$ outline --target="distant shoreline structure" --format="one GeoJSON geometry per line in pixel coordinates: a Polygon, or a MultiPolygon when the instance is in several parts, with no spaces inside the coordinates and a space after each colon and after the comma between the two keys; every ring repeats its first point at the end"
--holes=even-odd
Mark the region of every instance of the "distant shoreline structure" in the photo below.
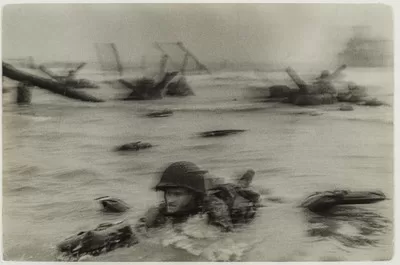
{"type": "Polygon", "coordinates": [[[339,64],[345,64],[349,66],[358,67],[388,67],[393,66],[394,57],[393,54],[393,41],[372,37],[370,32],[370,28],[365,26],[357,26],[353,28],[353,35],[348,41],[344,50],[338,54],[338,58],[339,64]]]}

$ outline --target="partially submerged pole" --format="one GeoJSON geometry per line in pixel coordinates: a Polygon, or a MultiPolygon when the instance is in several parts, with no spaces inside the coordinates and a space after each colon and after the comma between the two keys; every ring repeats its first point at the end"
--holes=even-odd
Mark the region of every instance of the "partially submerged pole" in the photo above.
{"type": "Polygon", "coordinates": [[[41,71],[46,74],[50,77],[55,80],[58,80],[58,76],[43,65],[41,65],[37,68],[41,71]]]}
{"type": "Polygon", "coordinates": [[[119,54],[117,49],[115,43],[112,43],[111,46],[112,48],[116,59],[118,71],[121,77],[123,74],[123,68],[121,63],[119,54]]]}
{"type": "Polygon", "coordinates": [[[97,57],[100,64],[100,67],[103,72],[107,72],[111,70],[114,71],[118,71],[120,76],[122,76],[123,72],[123,67],[121,63],[119,54],[116,45],[113,43],[95,43],[95,48],[97,57]]]}
{"type": "Polygon", "coordinates": [[[299,87],[300,91],[298,91],[302,94],[306,94],[308,91],[308,86],[297,74],[294,70],[293,68],[289,67],[286,70],[287,73],[296,84],[299,87]]]}
{"type": "Polygon", "coordinates": [[[20,82],[17,87],[17,98],[16,100],[17,104],[22,105],[28,105],[31,103],[32,93],[31,89],[32,87],[29,83],[25,82],[20,82]]]}
{"type": "Polygon", "coordinates": [[[34,86],[36,86],[50,91],[57,94],[65,96],[71,98],[89,102],[103,102],[103,100],[97,98],[82,92],[71,89],[67,86],[58,82],[26,73],[15,68],[11,65],[3,62],[2,65],[3,75],[11,79],[22,82],[27,82],[34,86]]]}
{"type": "Polygon", "coordinates": [[[333,72],[333,73],[329,75],[326,79],[332,80],[336,78],[343,70],[347,68],[347,66],[348,65],[344,64],[340,66],[333,72]]]}
{"type": "Polygon", "coordinates": [[[160,78],[164,76],[165,74],[165,73],[167,62],[169,58],[170,57],[166,54],[163,54],[160,61],[160,65],[159,74],[160,78]]]}
{"type": "MultiPolygon", "coordinates": [[[[164,56],[168,56],[169,59],[168,53],[164,50],[160,44],[161,43],[155,42],[155,46],[163,55],[164,56]]],[[[176,64],[171,60],[170,59],[170,63],[175,67],[179,69],[180,66],[176,64]]]]}

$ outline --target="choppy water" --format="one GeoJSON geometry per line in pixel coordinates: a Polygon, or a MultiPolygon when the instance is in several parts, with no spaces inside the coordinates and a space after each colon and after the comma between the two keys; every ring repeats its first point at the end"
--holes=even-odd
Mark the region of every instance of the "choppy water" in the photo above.
{"type": "MultiPolygon", "coordinates": [[[[196,261],[219,260],[263,261],[310,260],[379,260],[391,258],[392,249],[393,200],[388,200],[375,204],[351,208],[339,208],[334,216],[326,217],[314,216],[297,207],[303,198],[313,192],[338,188],[361,190],[365,189],[382,190],[389,198],[393,198],[393,130],[391,106],[373,107],[355,106],[354,112],[340,112],[335,105],[312,108],[303,108],[275,103],[253,102],[250,96],[260,92],[259,87],[267,82],[278,83],[287,81],[282,73],[262,75],[250,72],[189,77],[189,81],[196,93],[196,97],[182,98],[167,98],[161,101],[88,103],[74,102],[40,90],[33,91],[33,104],[28,107],[19,107],[12,104],[12,93],[3,94],[3,155],[3,233],[4,259],[9,260],[29,260],[44,261],[57,259],[55,245],[71,234],[94,227],[103,222],[125,220],[133,224],[144,211],[161,197],[150,189],[162,169],[170,163],[179,160],[191,160],[217,176],[229,178],[249,168],[256,170],[254,184],[263,194],[265,204],[252,224],[239,228],[233,233],[223,234],[206,225],[200,217],[192,219],[179,234],[169,227],[154,232],[135,246],[86,259],[101,261],[196,261]],[[103,214],[94,198],[105,195],[116,196],[132,206],[129,212],[121,215],[103,214]],[[114,146],[135,141],[151,142],[156,147],[135,153],[120,154],[113,151],[114,146]],[[245,133],[223,138],[199,138],[195,135],[201,131],[218,129],[247,129],[245,133]],[[142,116],[145,112],[166,108],[175,109],[174,116],[151,120],[142,116]]],[[[347,79],[373,87],[368,92],[391,104],[393,96],[393,73],[380,69],[347,69],[347,79]]],[[[103,85],[101,89],[87,91],[107,99],[119,97],[127,91],[103,85]]]]}

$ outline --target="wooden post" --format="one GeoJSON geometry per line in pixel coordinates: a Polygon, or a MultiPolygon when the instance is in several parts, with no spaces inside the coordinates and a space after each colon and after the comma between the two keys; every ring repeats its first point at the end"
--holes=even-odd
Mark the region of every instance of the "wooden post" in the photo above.
{"type": "Polygon", "coordinates": [[[29,62],[29,68],[32,69],[36,69],[36,64],[35,66],[34,60],[32,56],[29,56],[29,60],[28,58],[29,62]]]}
{"type": "Polygon", "coordinates": [[[29,83],[23,82],[19,82],[17,88],[17,98],[16,100],[17,104],[22,105],[29,105],[31,102],[32,95],[31,88],[32,87],[29,83]]]}
{"type": "Polygon", "coordinates": [[[117,64],[118,70],[120,74],[121,77],[123,73],[123,68],[121,63],[119,54],[117,49],[115,43],[112,43],[111,45],[114,52],[117,64]]]}

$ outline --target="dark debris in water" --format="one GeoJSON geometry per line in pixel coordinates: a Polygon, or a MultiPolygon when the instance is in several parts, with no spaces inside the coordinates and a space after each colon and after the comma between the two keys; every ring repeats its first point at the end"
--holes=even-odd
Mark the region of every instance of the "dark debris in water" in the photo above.
{"type": "Polygon", "coordinates": [[[218,137],[230,135],[241,133],[247,131],[245,130],[229,129],[231,130],[220,130],[208,131],[199,133],[199,136],[204,137],[218,137]]]}

